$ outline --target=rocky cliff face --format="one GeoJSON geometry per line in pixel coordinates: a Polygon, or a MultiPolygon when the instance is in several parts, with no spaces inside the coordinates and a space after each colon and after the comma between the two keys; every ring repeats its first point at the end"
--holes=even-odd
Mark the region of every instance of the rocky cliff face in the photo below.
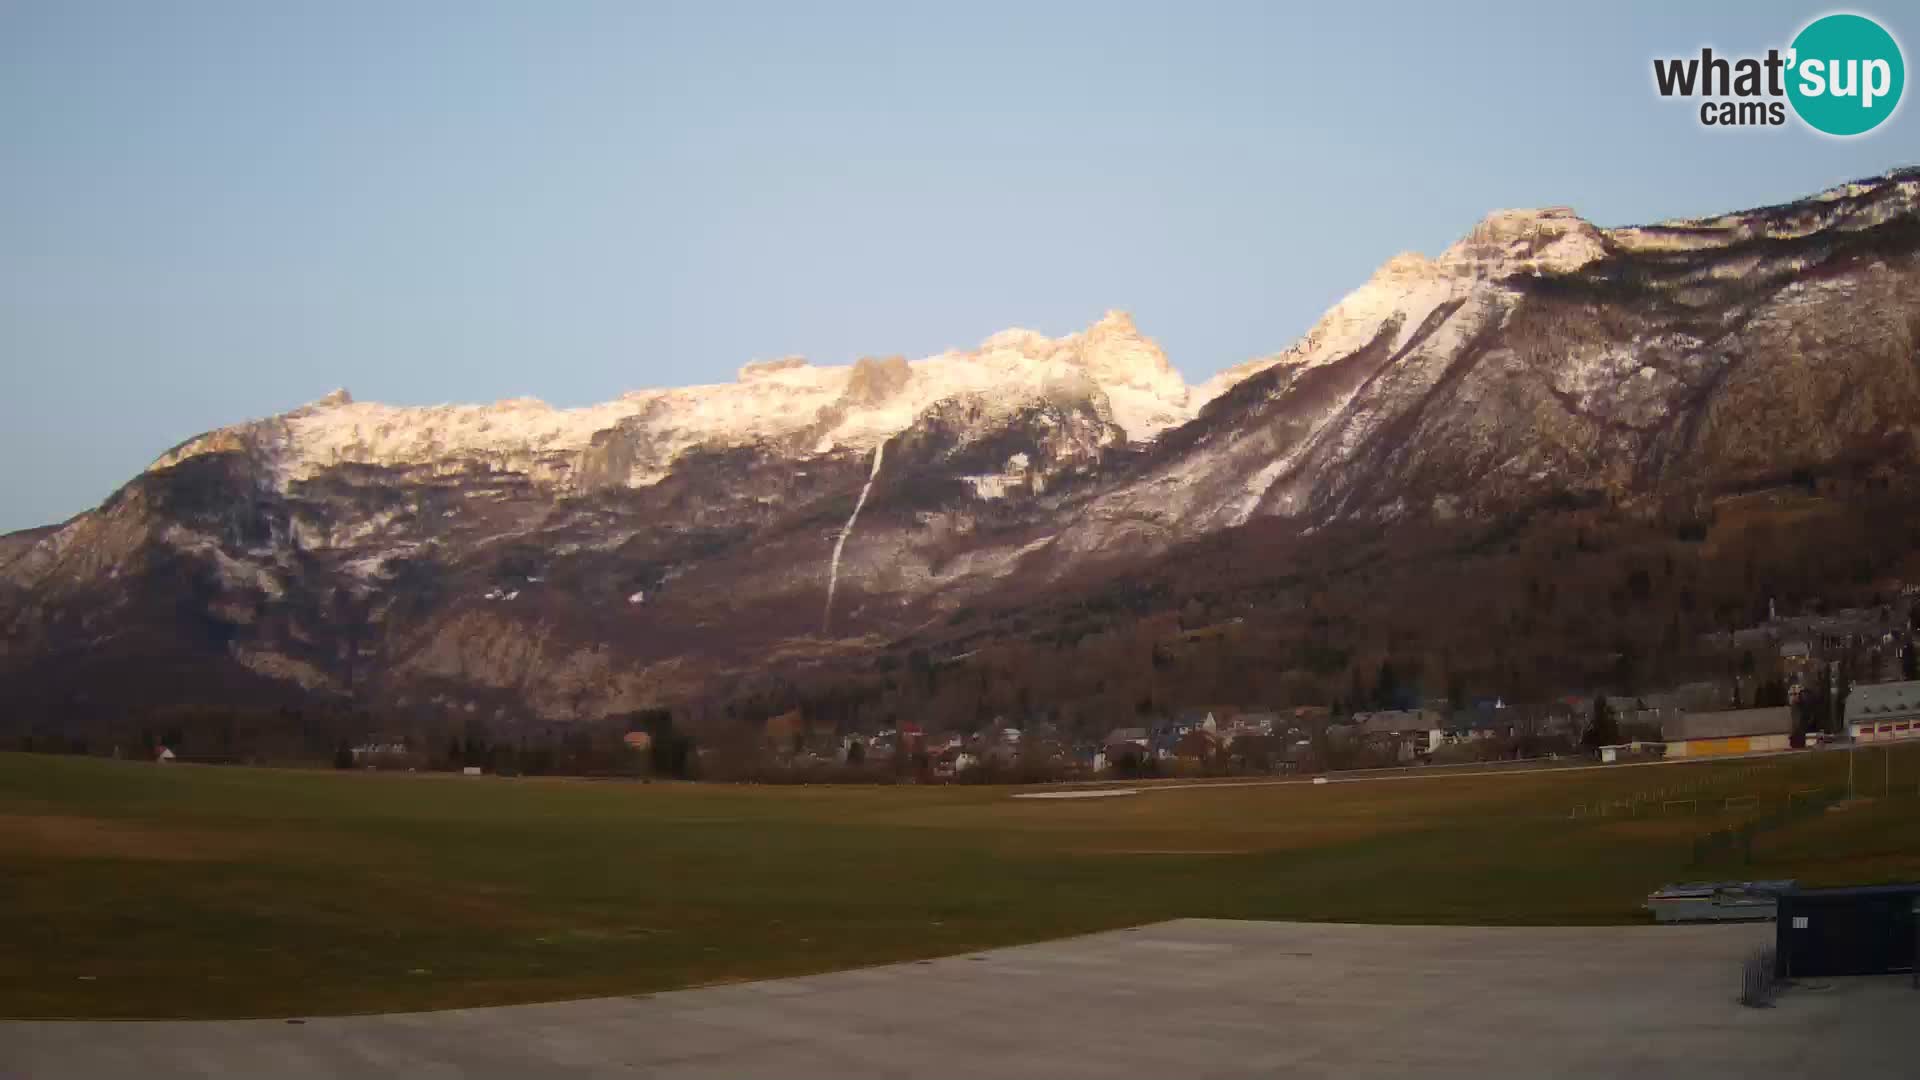
{"type": "Polygon", "coordinates": [[[1063,338],[1005,331],[971,351],[822,368],[793,358],[748,365],[730,385],[638,392],[590,409],[557,410],[535,401],[409,409],[353,401],[342,392],[286,414],[201,435],[172,450],[100,507],[59,527],[0,539],[0,683],[31,708],[84,711],[157,695],[316,693],[376,705],[563,720],[637,708],[691,693],[713,672],[772,663],[835,663],[986,596],[1013,597],[1070,576],[1124,571],[1193,536],[1271,518],[1308,530],[1332,521],[1470,517],[1570,495],[1630,503],[1699,498],[1840,459],[1909,463],[1920,412],[1920,171],[1851,184],[1799,202],[1702,220],[1601,230],[1563,209],[1495,212],[1437,258],[1397,255],[1289,348],[1190,388],[1124,314],[1063,338]]]}
{"type": "Polygon", "coordinates": [[[1852,454],[1904,454],[1920,411],[1915,395],[1920,177],[1911,172],[1844,187],[1802,202],[1711,219],[1614,230],[1597,229],[1562,209],[1496,212],[1437,259],[1398,255],[1289,350],[1226,373],[1195,422],[1164,437],[1154,465],[1097,503],[1103,515],[1151,517],[1181,531],[1222,527],[1273,514],[1311,524],[1336,517],[1482,514],[1560,492],[1591,493],[1626,499],[1722,489],[1852,454]]]}

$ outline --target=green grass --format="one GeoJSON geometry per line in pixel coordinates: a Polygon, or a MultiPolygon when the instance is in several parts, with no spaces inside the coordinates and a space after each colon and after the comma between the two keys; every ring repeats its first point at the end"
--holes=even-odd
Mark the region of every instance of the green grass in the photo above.
{"type": "MultiPolygon", "coordinates": [[[[1749,867],[1689,868],[1693,838],[1731,818],[1706,811],[1741,793],[1775,806],[1793,789],[1845,783],[1844,754],[1726,763],[1357,783],[1166,790],[1118,800],[1012,801],[1005,789],[731,787],[378,775],[175,766],[0,754],[0,1014],[16,1016],[257,1016],[465,1006],[656,990],[932,956],[1187,916],[1393,922],[1596,923],[1640,921],[1644,894],[1664,882],[1706,875],[1796,876],[1828,883],[1920,876],[1920,746],[1893,760],[1897,794],[1764,836],[1749,867]],[[1573,805],[1648,797],[1681,783],[1695,785],[1699,817],[1570,817],[1573,805]]],[[[1878,794],[1881,772],[1876,750],[1862,754],[1862,789],[1878,794]]]]}

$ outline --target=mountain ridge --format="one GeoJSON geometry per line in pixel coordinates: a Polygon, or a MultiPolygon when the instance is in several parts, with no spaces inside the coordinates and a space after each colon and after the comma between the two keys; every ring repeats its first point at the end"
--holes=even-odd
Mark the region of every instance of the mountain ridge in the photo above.
{"type": "Polygon", "coordinates": [[[1003,330],[972,350],[819,367],[791,357],[745,365],[733,383],[642,391],[571,411],[521,399],[493,404],[396,408],[337,393],[284,413],[198,435],[163,455],[95,510],[0,547],[0,683],[51,710],[101,711],[146,684],[235,686],[250,694],[314,694],[381,707],[571,722],[701,696],[715,679],[771,664],[840,665],[988,602],[1013,605],[1069,583],[1137,572],[1198,538],[1486,519],[1555,500],[1600,501],[1650,515],[1801,470],[1857,460],[1897,469],[1913,463],[1920,424],[1920,170],[1904,169],[1768,208],[1648,225],[1600,229],[1564,208],[1490,213],[1438,256],[1392,257],[1291,346],[1192,387],[1123,312],[1062,337],[1003,330]],[[165,680],[148,671],[147,655],[168,656],[165,680]]]}

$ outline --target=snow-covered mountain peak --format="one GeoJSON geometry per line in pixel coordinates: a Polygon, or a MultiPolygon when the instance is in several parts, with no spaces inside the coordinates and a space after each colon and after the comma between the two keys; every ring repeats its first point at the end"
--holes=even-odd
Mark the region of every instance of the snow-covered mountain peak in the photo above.
{"type": "Polygon", "coordinates": [[[1511,209],[1492,212],[1436,260],[1436,265],[1449,271],[1499,280],[1521,274],[1569,273],[1606,254],[1602,232],[1566,206],[1535,209],[1511,209]]]}
{"type": "Polygon", "coordinates": [[[1194,395],[1197,404],[1213,399],[1249,377],[1279,364],[1307,368],[1331,363],[1370,345],[1393,325],[1389,347],[1398,351],[1440,306],[1465,298],[1481,279],[1472,265],[1459,258],[1432,260],[1411,251],[1389,258],[1366,282],[1332,306],[1308,332],[1280,353],[1254,359],[1222,372],[1201,386],[1194,395]]]}
{"type": "MultiPolygon", "coordinates": [[[[1398,354],[1444,305],[1457,305],[1477,295],[1485,301],[1503,293],[1502,283],[1514,277],[1574,271],[1607,254],[1604,233],[1564,206],[1538,209],[1500,210],[1490,214],[1436,258],[1405,251],[1388,259],[1359,287],[1342,298],[1301,338],[1282,352],[1243,363],[1212,378],[1195,392],[1196,403],[1205,403],[1252,375],[1278,365],[1315,367],[1338,360],[1372,344],[1391,328],[1386,347],[1398,354]]],[[[1489,313],[1487,305],[1475,304],[1476,312],[1489,313]]]]}
{"type": "Polygon", "coordinates": [[[607,483],[604,464],[583,465],[590,448],[616,431],[636,448],[622,477],[628,484],[657,481],[679,453],[698,445],[745,445],[799,438],[814,452],[867,451],[911,426],[921,414],[939,401],[964,397],[985,407],[989,415],[1012,414],[1036,399],[1087,401],[1138,441],[1193,417],[1187,386],[1157,344],[1142,335],[1125,313],[1110,312],[1086,330],[1055,339],[1031,330],[1002,330],[971,351],[952,350],[910,363],[903,357],[865,357],[850,365],[813,365],[797,355],[748,363],[731,383],[629,392],[603,404],[565,410],[528,397],[482,405],[396,406],[356,401],[343,390],[271,419],[205,434],[164,455],[152,466],[159,469],[200,454],[243,450],[267,456],[284,484],[341,463],[441,470],[479,461],[558,484],[579,483],[584,471],[607,483]]]}
{"type": "Polygon", "coordinates": [[[1184,392],[1184,384],[1157,343],[1140,333],[1128,312],[1111,310],[1077,338],[1077,361],[1097,376],[1144,388],[1161,388],[1172,394],[1176,388],[1184,392]]]}
{"type": "Polygon", "coordinates": [[[987,338],[976,352],[944,355],[988,362],[1016,357],[1037,363],[1057,362],[1073,365],[1135,385],[1162,387],[1172,391],[1171,383],[1182,383],[1158,344],[1140,332],[1129,313],[1112,309],[1085,330],[1055,339],[1033,330],[1017,328],[1001,331],[987,338]]]}
{"type": "Polygon", "coordinates": [[[947,352],[912,365],[914,396],[929,403],[962,392],[1019,401],[1036,394],[1052,398],[1068,396],[1095,398],[1134,441],[1143,440],[1192,417],[1194,404],[1185,382],[1158,344],[1143,335],[1126,312],[1110,311],[1085,330],[1056,338],[1028,329],[1010,329],[991,335],[974,352],[947,352]]]}

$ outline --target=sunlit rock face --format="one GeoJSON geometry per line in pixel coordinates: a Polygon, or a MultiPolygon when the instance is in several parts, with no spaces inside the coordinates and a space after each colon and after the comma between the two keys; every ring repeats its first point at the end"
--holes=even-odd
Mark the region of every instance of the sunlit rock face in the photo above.
{"type": "Polygon", "coordinates": [[[299,409],[189,438],[95,509],[62,525],[0,539],[0,686],[18,700],[81,709],[205,690],[266,699],[296,691],[379,705],[561,721],[642,707],[684,693],[715,673],[796,658],[822,664],[990,597],[1012,603],[1073,575],[1123,572],[1183,540],[1264,517],[1307,531],[1332,521],[1487,515],[1572,492],[1627,502],[1722,490],[1845,458],[1909,464],[1920,411],[1920,173],[1906,171],[1847,185],[1798,202],[1697,220],[1600,229],[1565,208],[1495,211],[1439,256],[1395,255],[1291,345],[1192,387],[1123,312],[1062,337],[1005,330],[972,349],[820,366],[792,357],[746,364],[731,384],[634,391],[604,404],[562,410],[534,400],[411,408],[359,401],[341,391],[299,409]]]}

